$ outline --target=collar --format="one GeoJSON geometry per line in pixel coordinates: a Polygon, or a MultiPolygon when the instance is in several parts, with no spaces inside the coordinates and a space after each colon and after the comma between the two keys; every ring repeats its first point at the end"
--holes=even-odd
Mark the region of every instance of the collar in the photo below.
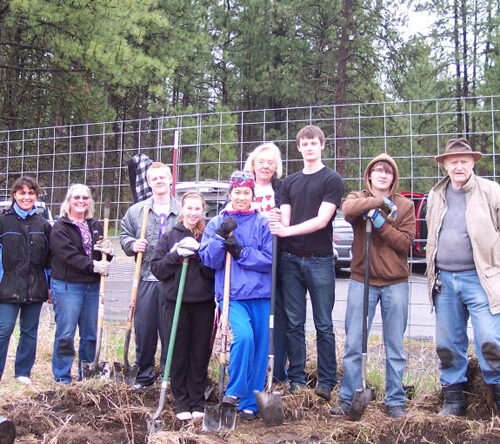
{"type": "Polygon", "coordinates": [[[23,219],[25,219],[29,216],[33,216],[36,212],[36,208],[34,207],[29,211],[22,210],[18,205],[15,201],[12,207],[16,214],[23,219]]]}

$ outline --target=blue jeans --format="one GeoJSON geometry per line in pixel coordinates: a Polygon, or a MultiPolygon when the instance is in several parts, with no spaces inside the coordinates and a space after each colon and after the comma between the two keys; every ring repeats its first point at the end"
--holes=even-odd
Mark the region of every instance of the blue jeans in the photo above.
{"type": "Polygon", "coordinates": [[[81,360],[92,362],[95,355],[99,292],[99,283],[74,283],[51,279],[51,293],[55,315],[56,328],[52,364],[52,369],[56,382],[71,383],[71,368],[75,357],[74,340],[77,325],[78,326],[80,338],[78,354],[78,380],[82,379],[81,360]]]}
{"type": "Polygon", "coordinates": [[[468,364],[467,353],[469,342],[467,331],[467,324],[470,314],[474,335],[474,347],[483,376],[487,384],[500,384],[500,314],[492,315],[489,309],[488,298],[481,285],[476,271],[458,272],[448,272],[441,270],[440,274],[442,285],[441,292],[434,297],[434,301],[436,312],[436,350],[440,359],[441,385],[446,386],[466,382],[466,372],[468,364]]]}
{"type": "Polygon", "coordinates": [[[281,258],[281,287],[283,292],[284,306],[287,319],[287,330],[289,365],[288,376],[290,381],[299,384],[306,384],[305,366],[306,360],[305,330],[306,312],[306,292],[309,290],[313,313],[313,317],[317,335],[316,341],[317,349],[318,385],[331,389],[336,383],[336,363],[335,340],[333,329],[332,313],[335,297],[335,270],[333,257],[315,257],[303,258],[283,251],[281,258]]]}
{"type": "MultiPolygon", "coordinates": [[[[380,300],[383,329],[383,338],[386,355],[386,394],[384,401],[387,406],[396,406],[405,405],[406,395],[402,385],[402,380],[407,361],[405,356],[403,340],[407,322],[409,301],[408,296],[409,289],[408,282],[384,286],[369,286],[368,331],[370,331],[377,304],[380,300]]],[[[364,283],[350,279],[345,321],[346,337],[345,349],[343,359],[343,378],[339,398],[343,401],[348,403],[352,401],[355,391],[361,387],[362,324],[363,320],[363,305],[364,283]]]]}
{"type": "Polygon", "coordinates": [[[267,366],[269,339],[269,331],[268,324],[270,308],[269,298],[252,300],[230,301],[229,312],[229,323],[233,336],[233,340],[230,350],[230,361],[228,369],[229,377],[226,394],[236,396],[240,398],[238,410],[248,409],[254,412],[258,411],[254,390],[262,391],[265,384],[267,366]]]}
{"type": "Polygon", "coordinates": [[[30,377],[30,373],[35,361],[39,319],[42,306],[42,303],[20,304],[0,303],[0,380],[3,374],[11,335],[14,330],[18,313],[20,312],[20,336],[17,349],[15,363],[15,377],[21,376],[30,377]]]}

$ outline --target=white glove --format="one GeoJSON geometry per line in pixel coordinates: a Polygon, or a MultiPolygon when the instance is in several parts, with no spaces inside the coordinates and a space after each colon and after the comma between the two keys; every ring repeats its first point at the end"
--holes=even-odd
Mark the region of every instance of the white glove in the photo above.
{"type": "Polygon", "coordinates": [[[107,261],[102,260],[100,261],[94,260],[93,263],[93,269],[94,273],[98,273],[102,275],[107,276],[109,273],[109,269],[110,263],[107,261]]]}
{"type": "Polygon", "coordinates": [[[191,250],[192,252],[197,251],[200,247],[200,243],[190,236],[188,236],[179,241],[178,246],[187,249],[191,250]]]}
{"type": "Polygon", "coordinates": [[[171,247],[170,252],[171,253],[175,252],[177,249],[179,245],[178,241],[177,243],[176,243],[171,247]]]}
{"type": "Polygon", "coordinates": [[[111,241],[109,238],[103,239],[105,238],[101,238],[95,243],[94,248],[95,251],[99,251],[108,255],[114,255],[114,249],[111,241]]]}
{"type": "Polygon", "coordinates": [[[195,254],[195,252],[190,249],[179,246],[177,249],[177,254],[182,257],[185,258],[185,257],[189,257],[195,254]]]}

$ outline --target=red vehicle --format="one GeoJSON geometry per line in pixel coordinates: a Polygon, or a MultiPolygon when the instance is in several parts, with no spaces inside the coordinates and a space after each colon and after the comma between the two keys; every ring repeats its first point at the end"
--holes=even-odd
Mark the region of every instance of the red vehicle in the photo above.
{"type": "Polygon", "coordinates": [[[415,263],[425,263],[427,238],[427,225],[426,221],[427,201],[427,194],[412,192],[401,192],[402,195],[412,200],[415,208],[416,226],[416,235],[409,257],[410,262],[415,263]]]}

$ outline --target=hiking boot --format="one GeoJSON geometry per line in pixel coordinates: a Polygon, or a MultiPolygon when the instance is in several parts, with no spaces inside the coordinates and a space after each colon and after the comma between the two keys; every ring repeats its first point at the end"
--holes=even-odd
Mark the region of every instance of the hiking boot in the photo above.
{"type": "Polygon", "coordinates": [[[222,404],[224,404],[232,406],[237,406],[239,402],[239,398],[233,395],[225,395],[222,400],[222,404]]]}
{"type": "Polygon", "coordinates": [[[315,390],[315,394],[320,397],[327,401],[330,401],[331,399],[331,389],[330,389],[326,386],[322,385],[318,385],[315,390]]]}
{"type": "Polygon", "coordinates": [[[241,411],[240,412],[240,417],[245,420],[248,421],[253,421],[257,419],[257,417],[256,413],[249,409],[245,409],[241,411]]]}
{"type": "Polygon", "coordinates": [[[306,384],[302,384],[294,382],[290,382],[289,387],[289,393],[293,395],[294,394],[296,394],[298,390],[304,388],[306,384]]]}
{"type": "Polygon", "coordinates": [[[176,418],[181,421],[185,421],[190,420],[192,419],[192,415],[191,412],[185,411],[184,412],[180,412],[176,414],[176,418]]]}
{"type": "Polygon", "coordinates": [[[386,406],[386,414],[392,418],[401,418],[406,416],[406,412],[404,406],[402,405],[399,405],[395,406],[386,406]]]}
{"type": "Polygon", "coordinates": [[[16,379],[16,381],[22,384],[27,385],[31,385],[31,381],[29,377],[23,376],[18,376],[14,378],[16,379]]]}
{"type": "Polygon", "coordinates": [[[331,414],[335,415],[344,416],[348,414],[350,407],[350,403],[349,403],[345,401],[340,401],[340,403],[336,406],[331,408],[331,414]]]}
{"type": "Polygon", "coordinates": [[[443,388],[444,398],[444,404],[442,410],[436,415],[441,416],[445,416],[449,415],[458,416],[464,416],[466,411],[467,404],[467,400],[464,391],[464,384],[460,383],[461,384],[454,384],[443,388]]]}

